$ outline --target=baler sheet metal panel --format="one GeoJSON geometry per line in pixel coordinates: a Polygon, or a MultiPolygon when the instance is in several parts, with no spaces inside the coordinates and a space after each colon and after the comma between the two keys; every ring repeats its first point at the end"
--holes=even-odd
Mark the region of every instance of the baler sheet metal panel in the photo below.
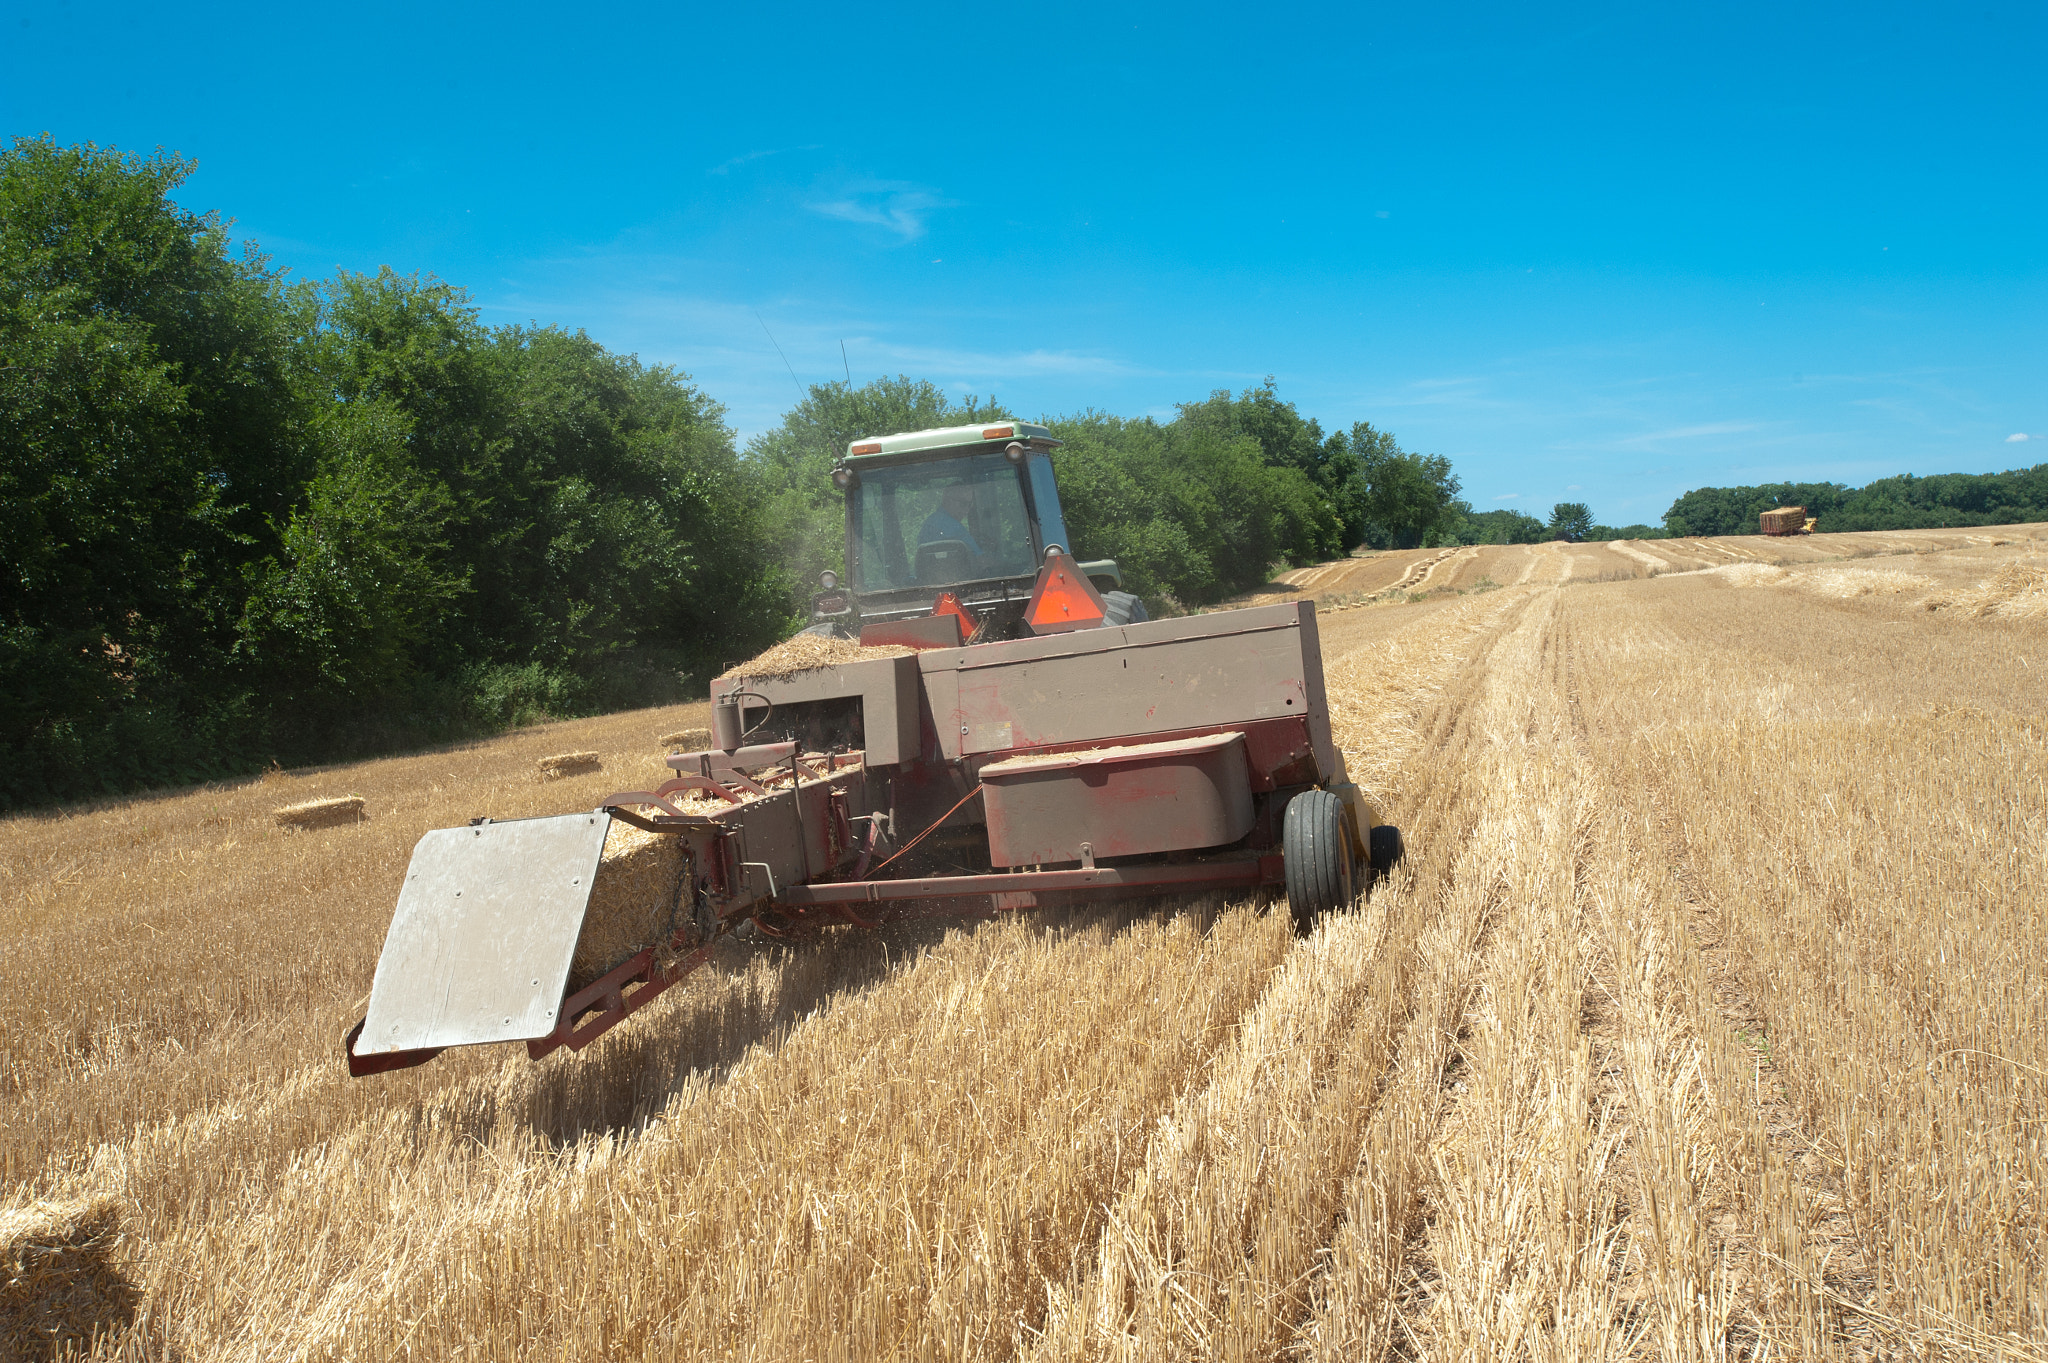
{"type": "Polygon", "coordinates": [[[607,813],[583,813],[431,831],[416,846],[376,971],[364,1028],[354,1050],[360,1055],[543,1037],[553,1032],[611,818],[607,813]]]}
{"type": "Polygon", "coordinates": [[[1019,757],[981,768],[991,863],[1009,867],[1081,861],[1083,843],[1099,858],[1225,846],[1240,839],[1252,828],[1253,806],[1243,733],[1233,732],[1171,742],[1129,745],[1095,752],[1019,757]]]}
{"type": "Polygon", "coordinates": [[[957,649],[928,650],[918,656],[943,756],[955,758],[1059,743],[1141,741],[1144,735],[1305,717],[1322,777],[1336,767],[1321,679],[1321,658],[1312,603],[1300,602],[957,649]]]}
{"type": "MultiPolygon", "coordinates": [[[[886,766],[914,760],[919,750],[920,702],[917,658],[913,655],[864,659],[802,671],[785,677],[719,677],[709,685],[713,701],[736,689],[763,697],[780,708],[855,696],[861,701],[866,761],[871,766],[886,766]]],[[[750,703],[747,707],[749,723],[759,718],[763,707],[750,703]]]]}

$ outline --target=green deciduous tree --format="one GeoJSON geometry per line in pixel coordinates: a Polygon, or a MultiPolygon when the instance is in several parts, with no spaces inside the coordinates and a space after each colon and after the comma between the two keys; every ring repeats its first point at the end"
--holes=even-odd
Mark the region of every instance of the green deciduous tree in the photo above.
{"type": "Polygon", "coordinates": [[[467,586],[467,576],[448,561],[445,534],[455,504],[445,485],[414,466],[407,445],[409,422],[391,403],[372,400],[326,412],[314,425],[325,458],[280,532],[277,554],[244,569],[248,588],[239,628],[241,657],[273,700],[299,709],[371,701],[414,675],[417,653],[467,586]]]}
{"type": "Polygon", "coordinates": [[[1470,544],[1530,544],[1540,542],[1548,537],[1545,523],[1537,518],[1509,508],[1476,513],[1461,503],[1462,511],[1453,533],[1459,542],[1470,544]]]}
{"type": "Polygon", "coordinates": [[[1347,442],[1358,461],[1362,486],[1363,542],[1378,548],[1415,547],[1450,533],[1461,518],[1458,499],[1461,482],[1444,456],[1411,454],[1401,450],[1390,435],[1362,422],[1354,424],[1347,442]]]}
{"type": "Polygon", "coordinates": [[[221,223],[172,202],[191,165],[175,156],[142,157],[21,138],[0,159],[0,806],[246,767],[273,756],[297,761],[487,727],[546,709],[555,713],[677,697],[684,683],[772,641],[788,614],[753,470],[739,459],[721,408],[674,371],[612,354],[579,332],[483,326],[459,288],[387,270],[287,288],[256,253],[231,257],[221,223]]]}
{"type": "Polygon", "coordinates": [[[1342,555],[1354,542],[1344,512],[1355,497],[1358,462],[1340,434],[1326,438],[1318,421],[1301,415],[1294,404],[1278,398],[1274,379],[1269,375],[1263,384],[1233,397],[1227,390],[1215,390],[1202,402],[1179,404],[1175,429],[1222,439],[1248,439],[1256,443],[1262,461],[1271,468],[1291,471],[1305,480],[1317,505],[1313,513],[1304,512],[1292,521],[1284,554],[1290,562],[1307,563],[1342,555]]]}
{"type": "Polygon", "coordinates": [[[1113,557],[1124,574],[1126,587],[1158,605],[1209,603],[1263,584],[1274,565],[1305,553],[1332,514],[1312,480],[1298,469],[1270,464],[1258,441],[1219,422],[1129,420],[1091,412],[1044,421],[1065,444],[1054,456],[1067,523],[1078,550],[1087,557],[1113,557]]]}
{"type": "Polygon", "coordinates": [[[239,567],[276,547],[270,519],[287,508],[306,470],[307,452],[287,381],[289,335],[261,257],[231,258],[219,221],[180,210],[168,197],[192,169],[177,156],[133,157],[93,146],[61,147],[48,138],[16,140],[0,159],[0,697],[0,795],[60,791],[73,773],[96,769],[153,775],[214,768],[206,714],[218,709],[239,615],[239,567]]]}
{"type": "Polygon", "coordinates": [[[1577,541],[1586,539],[1594,527],[1593,515],[1589,505],[1579,502],[1561,502],[1553,506],[1547,529],[1551,536],[1577,541]]]}

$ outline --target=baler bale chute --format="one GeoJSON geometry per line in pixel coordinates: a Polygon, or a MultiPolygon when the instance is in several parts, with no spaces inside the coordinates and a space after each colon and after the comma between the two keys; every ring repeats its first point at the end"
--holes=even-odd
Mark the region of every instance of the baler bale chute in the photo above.
{"type": "Polygon", "coordinates": [[[1401,849],[1347,774],[1331,735],[1314,605],[1300,601],[1154,622],[1116,588],[1115,564],[1077,562],[1066,549],[1047,452],[1056,444],[1042,428],[1009,423],[857,442],[834,476],[849,493],[849,584],[826,581],[812,624],[828,662],[776,674],[739,669],[713,682],[710,746],[667,756],[673,776],[653,789],[617,792],[592,811],[430,832],[414,852],[365,1015],[346,1040],[353,1075],[417,1065],[450,1046],[523,1039],[534,1058],[587,1045],[707,960],[717,940],[747,925],[773,937],[932,913],[994,913],[1160,893],[1284,891],[1297,921],[1345,906],[1401,849]],[[612,938],[639,948],[593,980],[571,977],[608,834],[615,821],[675,842],[673,886],[645,896],[645,921],[612,938]],[[962,466],[1015,501],[922,520],[923,545],[908,539],[924,506],[939,506],[962,466]],[[898,504],[858,496],[863,448],[884,461],[865,470],[898,504]],[[930,552],[934,524],[960,552],[930,552]],[[937,587],[915,611],[902,598],[937,587]],[[963,577],[969,558],[989,573],[963,577]]]}

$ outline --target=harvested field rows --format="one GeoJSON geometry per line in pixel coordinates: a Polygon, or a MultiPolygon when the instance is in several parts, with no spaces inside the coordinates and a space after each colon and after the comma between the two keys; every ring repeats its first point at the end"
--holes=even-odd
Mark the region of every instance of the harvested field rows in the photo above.
{"type": "Polygon", "coordinates": [[[1911,557],[1821,564],[1756,540],[1420,551],[1305,569],[1301,593],[1403,592],[1322,618],[1333,722],[1354,774],[1405,830],[1410,857],[1363,902],[1301,936],[1255,903],[1142,904],[723,950],[718,964],[579,1057],[476,1050],[368,1082],[344,1079],[337,1042],[359,1006],[412,840],[468,817],[574,809],[657,768],[661,736],[703,722],[701,706],[554,726],[471,748],[12,821],[1,860],[0,1131],[0,1355],[52,1356],[60,1340],[109,1358],[1405,1358],[2048,1357],[2048,995],[2036,946],[2048,922],[2048,619],[2031,611],[2038,529],[1897,534],[1911,557]],[[273,807],[359,794],[366,822],[286,833],[273,807]],[[603,770],[541,781],[539,756],[594,750],[603,770]]]}

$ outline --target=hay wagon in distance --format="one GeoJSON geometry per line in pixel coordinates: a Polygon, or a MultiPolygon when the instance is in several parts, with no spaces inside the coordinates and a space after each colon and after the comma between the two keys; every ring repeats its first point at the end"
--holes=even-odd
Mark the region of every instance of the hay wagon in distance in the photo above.
{"type": "Polygon", "coordinates": [[[1813,533],[1817,519],[1808,517],[1804,506],[1791,506],[1763,512],[1759,514],[1760,532],[1768,536],[1787,536],[1813,533]]]}

